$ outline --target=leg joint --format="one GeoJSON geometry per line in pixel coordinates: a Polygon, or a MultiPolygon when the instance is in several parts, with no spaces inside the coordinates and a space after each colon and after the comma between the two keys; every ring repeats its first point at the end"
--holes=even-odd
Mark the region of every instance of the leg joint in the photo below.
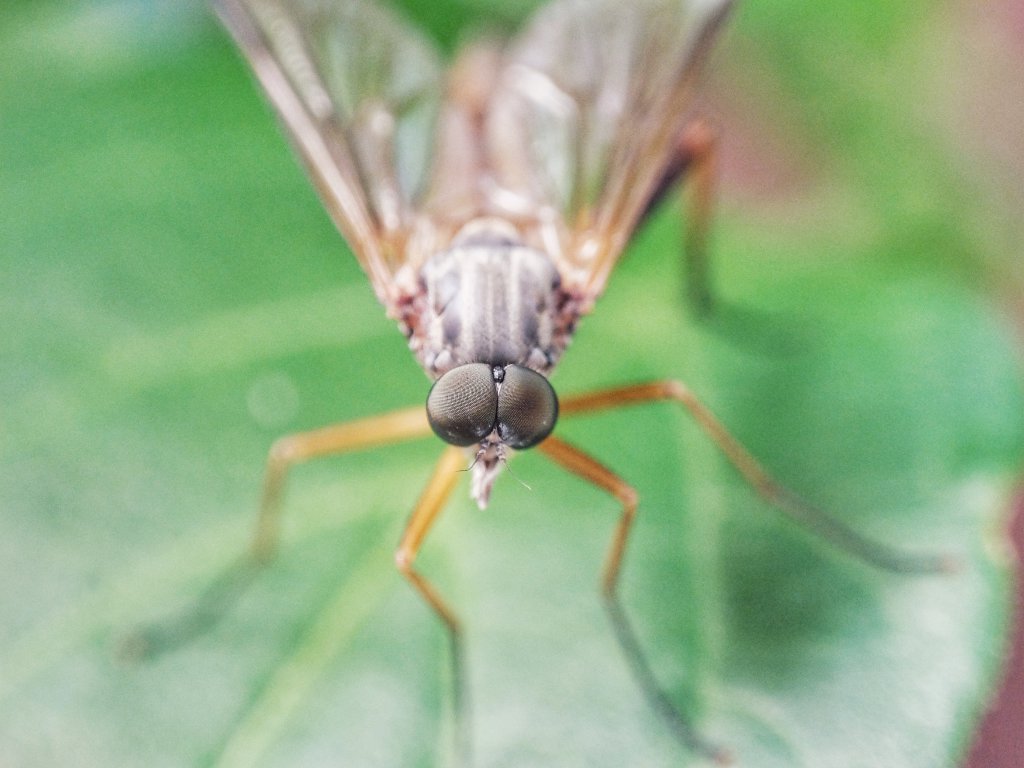
{"type": "Polygon", "coordinates": [[[401,547],[395,551],[394,559],[396,568],[403,574],[408,575],[412,569],[413,562],[415,558],[415,554],[403,547],[401,547]]]}
{"type": "Polygon", "coordinates": [[[630,517],[634,516],[639,503],[639,494],[632,486],[624,485],[614,490],[615,496],[622,503],[624,510],[624,514],[630,517]]]}
{"type": "Polygon", "coordinates": [[[694,398],[691,390],[678,380],[666,380],[660,383],[664,397],[683,403],[691,402],[694,398]]]}
{"type": "Polygon", "coordinates": [[[271,446],[268,453],[268,463],[274,465],[283,465],[291,463],[301,456],[300,443],[293,434],[275,440],[271,446]]]}

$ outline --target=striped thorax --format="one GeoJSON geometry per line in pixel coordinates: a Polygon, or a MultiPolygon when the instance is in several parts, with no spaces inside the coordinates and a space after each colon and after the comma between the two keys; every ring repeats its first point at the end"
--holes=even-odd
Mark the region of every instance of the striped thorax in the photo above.
{"type": "Polygon", "coordinates": [[[460,231],[450,248],[425,261],[421,273],[420,294],[409,342],[429,376],[436,379],[427,400],[428,417],[436,434],[450,444],[477,447],[473,470],[473,496],[481,507],[487,503],[492,485],[510,449],[530,448],[550,433],[557,418],[557,398],[546,378],[566,347],[575,318],[554,263],[546,254],[524,245],[511,225],[499,219],[474,220],[460,231]]]}

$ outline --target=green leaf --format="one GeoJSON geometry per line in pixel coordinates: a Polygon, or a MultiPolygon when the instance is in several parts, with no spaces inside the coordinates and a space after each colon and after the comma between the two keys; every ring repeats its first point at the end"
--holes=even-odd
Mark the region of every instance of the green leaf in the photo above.
{"type": "MultiPolygon", "coordinates": [[[[0,29],[0,322],[0,745],[0,763],[17,766],[340,765],[430,766],[442,763],[449,733],[446,641],[439,623],[392,568],[391,549],[440,449],[432,440],[302,466],[292,476],[281,555],[211,633],[146,665],[121,665],[113,652],[128,629],[186,606],[243,549],[254,519],[266,449],[276,435],[422,402],[427,383],[332,228],[229,43],[204,12],[190,5],[97,2],[77,5],[12,4],[0,29]]],[[[1000,312],[963,276],[998,261],[977,235],[968,199],[924,193],[956,178],[937,141],[911,140],[893,95],[872,91],[859,80],[838,95],[827,79],[874,56],[900,57],[921,3],[907,2],[882,29],[863,10],[823,10],[815,17],[750,4],[720,56],[727,83],[742,93],[744,66],[767,68],[806,111],[792,116],[794,154],[811,144],[826,161],[780,213],[750,212],[730,193],[715,232],[715,270],[724,310],[708,325],[687,320],[678,273],[681,227],[669,205],[644,229],[553,380],[560,392],[668,377],[685,380],[785,485],[867,534],[912,551],[954,554],[962,570],[946,576],[897,576],[877,571],[808,535],[758,500],[683,413],[665,403],[565,421],[558,430],[636,485],[642,500],[621,592],[652,669],[672,699],[695,713],[703,735],[732,750],[742,766],[939,766],[956,764],[989,690],[1006,628],[1011,564],[1001,527],[1024,450],[1024,406],[1019,361],[1000,312]],[[815,54],[846,29],[869,40],[815,81],[815,54]],[[884,135],[908,154],[904,168],[862,173],[873,135],[884,135]]],[[[499,483],[487,513],[470,506],[464,486],[424,548],[421,568],[457,608],[466,628],[473,725],[479,765],[680,766],[696,762],[645,704],[601,610],[596,580],[619,510],[610,498],[527,452],[499,483]]],[[[440,38],[480,17],[481,2],[459,4],[466,17],[423,19],[440,38]]]]}

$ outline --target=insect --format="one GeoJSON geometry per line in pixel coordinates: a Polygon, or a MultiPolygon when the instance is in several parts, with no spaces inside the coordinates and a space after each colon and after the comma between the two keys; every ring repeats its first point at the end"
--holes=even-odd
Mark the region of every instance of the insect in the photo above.
{"type": "MultiPolygon", "coordinates": [[[[302,158],[331,216],[431,382],[425,408],[418,407],[284,437],[270,451],[259,525],[247,563],[264,563],[274,551],[285,475],[297,462],[435,434],[448,445],[408,521],[396,552],[396,566],[445,624],[452,642],[458,689],[462,627],[455,611],[415,566],[417,554],[467,463],[471,465],[471,495],[483,509],[494,484],[516,452],[534,447],[557,464],[616,497],[623,509],[603,570],[602,587],[627,656],[639,658],[615,595],[638,497],[630,485],[590,455],[553,434],[559,417],[667,399],[682,405],[758,492],[823,537],[886,569],[927,570],[938,567],[931,558],[915,558],[868,539],[796,498],[771,478],[686,387],[672,380],[628,385],[559,400],[547,378],[561,359],[581,318],[590,313],[631,236],[664,189],[686,172],[697,185],[687,252],[693,304],[708,308],[704,240],[710,205],[714,134],[690,112],[698,75],[732,3],[727,0],[557,0],[540,9],[511,42],[484,40],[463,48],[447,71],[430,43],[386,9],[365,0],[216,0],[217,10],[244,54],[302,158]]],[[[668,708],[682,739],[694,749],[718,755],[679,712],[668,708]]]]}

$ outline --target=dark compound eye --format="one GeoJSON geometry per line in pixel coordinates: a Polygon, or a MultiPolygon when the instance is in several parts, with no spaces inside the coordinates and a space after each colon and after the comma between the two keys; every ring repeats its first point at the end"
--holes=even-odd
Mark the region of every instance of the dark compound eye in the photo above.
{"type": "Polygon", "coordinates": [[[516,365],[508,365],[505,370],[497,405],[498,432],[503,441],[512,448],[521,449],[532,447],[548,436],[555,426],[558,413],[558,401],[553,389],[545,377],[530,369],[516,365]]]}
{"type": "Polygon", "coordinates": [[[429,393],[426,406],[429,425],[439,437],[450,444],[458,446],[468,446],[480,441],[493,431],[498,409],[498,396],[491,366],[480,363],[460,365],[442,375],[434,384],[429,393]]]}

